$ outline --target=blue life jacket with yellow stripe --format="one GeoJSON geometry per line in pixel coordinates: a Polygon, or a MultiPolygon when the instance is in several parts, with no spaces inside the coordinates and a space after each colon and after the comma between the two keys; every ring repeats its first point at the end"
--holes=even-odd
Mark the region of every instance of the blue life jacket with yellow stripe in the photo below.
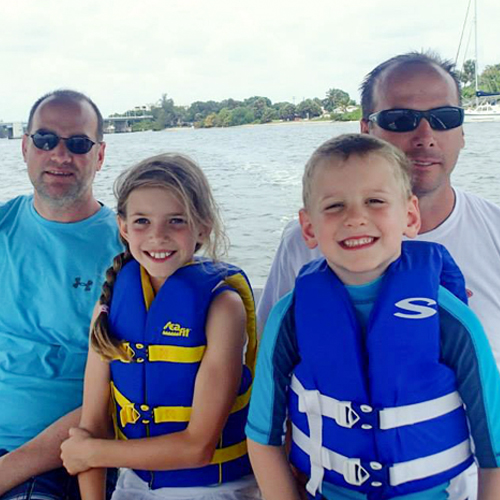
{"type": "Polygon", "coordinates": [[[324,260],[315,261],[302,269],[297,279],[294,294],[294,314],[300,363],[295,368],[289,393],[289,412],[292,423],[291,463],[311,477],[306,489],[313,495],[319,494],[323,481],[366,494],[369,499],[383,499],[425,490],[447,482],[472,464],[467,423],[461,399],[456,391],[455,373],[440,361],[440,319],[438,311],[438,291],[440,283],[466,301],[464,279],[448,253],[442,245],[420,242],[404,242],[401,257],[389,266],[382,280],[380,292],[371,312],[365,332],[360,327],[347,290],[324,260]]]}
{"type": "Polygon", "coordinates": [[[224,428],[211,463],[199,468],[164,471],[135,471],[151,488],[203,486],[234,480],[251,473],[244,433],[255,362],[256,343],[254,301],[249,282],[241,270],[228,264],[197,260],[177,270],[167,279],[155,297],[147,274],[135,260],[127,263],[119,273],[114,287],[109,316],[109,327],[113,336],[121,340],[131,358],[130,362],[115,360],[111,362],[112,393],[115,413],[115,430],[119,439],[131,439],[162,435],[184,430],[189,422],[196,377],[206,346],[205,324],[211,301],[222,289],[234,289],[241,295],[246,309],[248,342],[238,396],[224,428]]]}

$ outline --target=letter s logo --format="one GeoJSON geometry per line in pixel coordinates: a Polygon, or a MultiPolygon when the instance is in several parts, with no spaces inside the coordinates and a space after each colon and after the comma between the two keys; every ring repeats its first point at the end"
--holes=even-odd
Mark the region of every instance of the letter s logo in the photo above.
{"type": "Polygon", "coordinates": [[[436,301],[428,298],[423,298],[415,297],[402,300],[396,303],[395,306],[399,308],[407,311],[411,311],[418,314],[407,314],[399,312],[394,313],[395,316],[408,319],[424,319],[432,316],[437,313],[437,309],[428,306],[436,305],[436,301]],[[415,301],[427,303],[427,306],[416,304],[414,303],[415,301]]]}

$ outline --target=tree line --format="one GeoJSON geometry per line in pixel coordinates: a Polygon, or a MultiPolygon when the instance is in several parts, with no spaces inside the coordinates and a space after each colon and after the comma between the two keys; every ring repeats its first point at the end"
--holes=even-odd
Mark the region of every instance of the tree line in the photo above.
{"type": "MultiPolygon", "coordinates": [[[[500,64],[486,66],[478,77],[478,86],[480,90],[491,93],[500,93],[500,64]]],[[[462,85],[462,97],[465,103],[475,97],[475,60],[466,60],[462,69],[459,73],[459,79],[462,85]]]]}
{"type": "MultiPolygon", "coordinates": [[[[317,119],[321,118],[340,121],[357,120],[361,117],[359,109],[351,109],[357,104],[350,97],[348,93],[340,89],[332,88],[326,94],[324,99],[315,98],[311,99],[305,99],[296,105],[290,102],[281,102],[273,103],[269,98],[261,96],[253,96],[243,100],[227,99],[219,102],[215,101],[197,101],[186,107],[176,105],[173,99],[164,94],[159,101],[150,107],[146,112],[153,118],[132,124],[132,130],[162,130],[166,128],[185,126],[193,126],[198,128],[227,127],[248,124],[258,124],[269,123],[273,121],[293,121],[299,119],[317,119]]],[[[145,114],[145,106],[122,113],[116,113],[110,116],[132,116],[145,114]]]]}
{"type": "MultiPolygon", "coordinates": [[[[262,96],[255,96],[240,100],[230,98],[220,101],[197,101],[188,106],[178,106],[167,94],[163,94],[159,101],[147,108],[147,113],[153,118],[132,124],[132,130],[161,130],[168,128],[183,126],[193,126],[197,128],[226,127],[249,124],[262,124],[277,121],[291,121],[303,119],[322,119],[338,121],[360,120],[361,111],[349,94],[342,89],[330,88],[323,99],[317,97],[305,99],[297,104],[285,101],[273,103],[269,98],[262,96]]],[[[475,94],[474,60],[467,60],[458,75],[462,88],[462,97],[465,103],[472,100],[475,94]]],[[[478,78],[480,89],[487,92],[500,92],[500,64],[486,66],[478,78]]],[[[129,116],[145,114],[146,106],[110,116],[129,116]]]]}

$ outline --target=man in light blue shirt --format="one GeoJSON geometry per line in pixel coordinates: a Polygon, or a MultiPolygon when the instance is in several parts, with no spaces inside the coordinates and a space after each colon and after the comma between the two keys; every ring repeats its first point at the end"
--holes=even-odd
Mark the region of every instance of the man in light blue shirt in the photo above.
{"type": "Polygon", "coordinates": [[[105,151],[102,116],[95,104],[85,95],[69,90],[60,90],[47,94],[36,101],[30,112],[27,132],[22,139],[22,152],[34,190],[33,196],[21,196],[0,205],[0,355],[0,495],[0,499],[47,499],[78,498],[77,483],[62,470],[59,457],[61,441],[65,439],[68,428],[78,424],[91,313],[99,294],[105,271],[111,265],[113,257],[121,251],[113,212],[94,198],[92,187],[95,175],[102,167],[105,151]]]}

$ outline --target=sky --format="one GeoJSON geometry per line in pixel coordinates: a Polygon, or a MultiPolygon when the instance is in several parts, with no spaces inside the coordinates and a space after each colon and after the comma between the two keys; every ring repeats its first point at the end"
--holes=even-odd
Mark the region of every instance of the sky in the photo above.
{"type": "MultiPolygon", "coordinates": [[[[455,60],[469,0],[308,0],[231,0],[19,0],[2,2],[0,14],[0,121],[24,121],[33,102],[41,95],[56,88],[72,88],[88,94],[99,106],[104,116],[157,102],[164,93],[178,105],[187,105],[198,100],[242,99],[257,95],[269,97],[273,102],[286,101],[298,103],[305,98],[324,97],[329,88],[341,88],[359,102],[358,87],[365,74],[387,58],[411,50],[433,49],[446,58],[455,60]]],[[[478,0],[478,58],[480,71],[487,65],[500,63],[498,28],[500,5],[499,0],[478,0]]],[[[474,55],[474,38],[468,28],[461,52],[468,43],[467,59],[474,55]]]]}

